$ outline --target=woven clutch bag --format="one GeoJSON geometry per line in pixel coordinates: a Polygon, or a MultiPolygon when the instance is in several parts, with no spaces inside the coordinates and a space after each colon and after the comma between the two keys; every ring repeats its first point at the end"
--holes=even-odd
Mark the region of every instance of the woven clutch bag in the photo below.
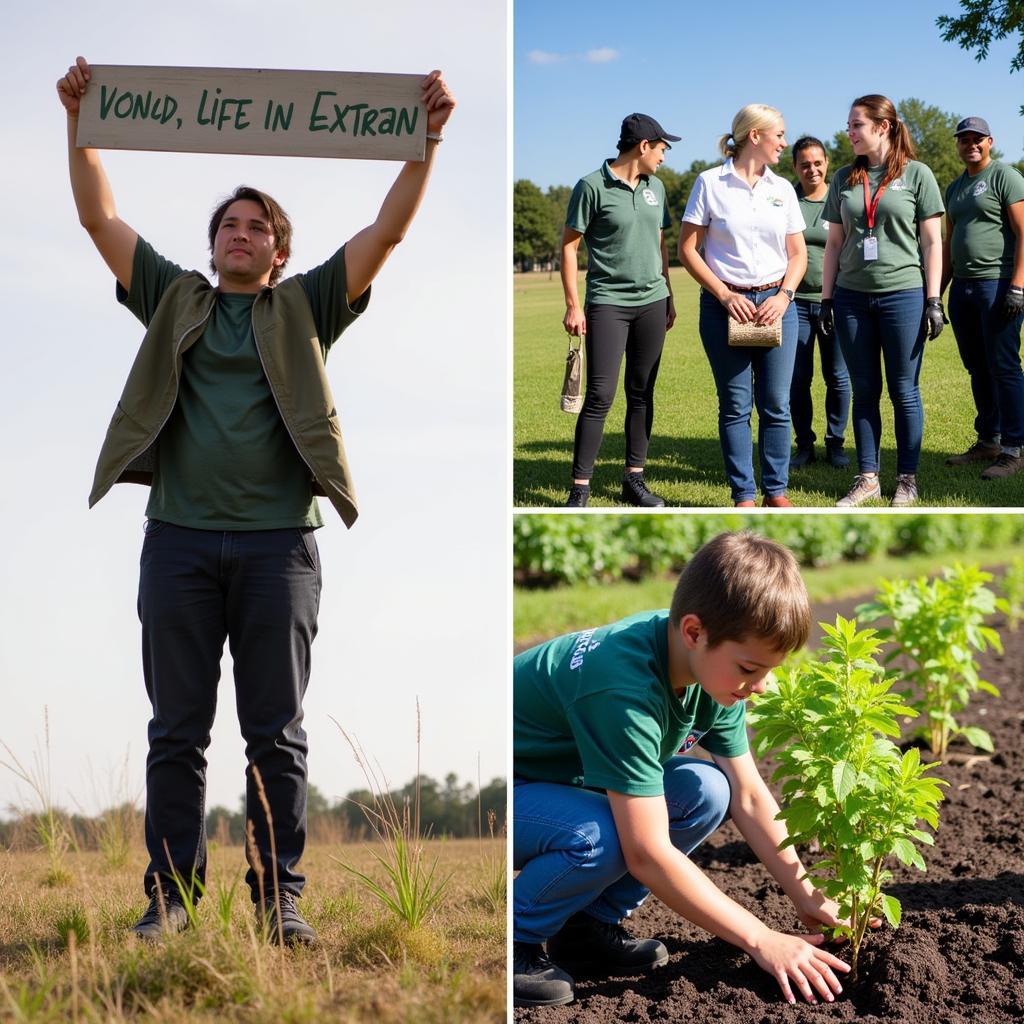
{"type": "Polygon", "coordinates": [[[782,318],[780,317],[771,325],[758,324],[753,322],[741,323],[729,316],[728,321],[728,345],[742,347],[779,347],[782,342],[782,318]]]}

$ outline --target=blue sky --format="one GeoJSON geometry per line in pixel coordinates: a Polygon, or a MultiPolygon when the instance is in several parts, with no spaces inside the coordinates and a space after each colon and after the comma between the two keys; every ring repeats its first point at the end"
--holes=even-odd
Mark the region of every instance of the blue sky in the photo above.
{"type": "Polygon", "coordinates": [[[1024,121],[1017,112],[1024,99],[1024,74],[1008,71],[1016,45],[1008,40],[994,44],[986,61],[977,64],[972,54],[942,40],[934,21],[939,14],[958,14],[958,0],[877,4],[772,2],[740,0],[719,4],[652,0],[636,7],[602,0],[550,3],[537,0],[516,0],[514,8],[514,178],[529,178],[542,187],[573,183],[613,153],[622,117],[635,110],[654,115],[669,133],[683,136],[668,156],[667,165],[682,170],[695,159],[716,160],[718,136],[729,130],[734,112],[749,102],[763,102],[782,110],[791,142],[804,133],[827,139],[844,127],[852,98],[877,91],[897,101],[912,97],[961,115],[980,114],[988,120],[998,147],[1012,161],[1024,154],[1024,121]]]}
{"type": "MultiPolygon", "coordinates": [[[[506,167],[506,17],[501,5],[405,0],[366,6],[311,0],[279,4],[234,0],[191,0],[128,11],[117,0],[97,0],[85,8],[46,0],[7,12],[6,37],[13,42],[0,68],[6,149],[0,168],[8,256],[0,283],[5,319],[0,355],[0,738],[28,763],[49,707],[55,798],[65,807],[109,802],[110,780],[129,751],[130,787],[141,787],[149,707],[143,687],[136,597],[146,491],[138,486],[117,486],[90,512],[86,503],[99,446],[143,331],[115,300],[113,279],[78,223],[67,178],[65,119],[54,85],[78,53],[95,63],[417,72],[441,67],[458,101],[418,218],[377,279],[369,308],[332,351],[327,367],[360,500],[361,518],[350,532],[323,502],[326,527],[318,532],[325,580],[306,711],[311,780],[333,800],[364,782],[332,716],[359,739],[391,783],[404,785],[416,771],[416,697],[422,706],[422,771],[437,778],[450,771],[475,782],[478,754],[484,783],[506,771],[507,545],[505,350],[501,343],[481,345],[480,324],[505,322],[508,193],[503,174],[467,177],[485,137],[499,169],[506,167]]],[[[103,156],[121,216],[171,260],[204,269],[207,216],[220,197],[243,181],[265,189],[281,201],[295,225],[292,270],[314,267],[372,219],[401,166],[394,162],[109,151],[103,156]]],[[[243,785],[244,754],[235,715],[230,657],[225,657],[210,759],[208,801],[236,806],[243,785]]],[[[28,795],[0,768],[0,812],[28,795]]]]}

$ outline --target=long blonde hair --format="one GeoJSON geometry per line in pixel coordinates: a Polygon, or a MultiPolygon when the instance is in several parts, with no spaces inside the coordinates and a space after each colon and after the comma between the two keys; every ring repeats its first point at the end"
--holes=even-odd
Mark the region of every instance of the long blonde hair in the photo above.
{"type": "Polygon", "coordinates": [[[733,118],[731,132],[721,136],[718,146],[722,155],[727,158],[735,158],[747,142],[751,131],[768,129],[783,117],[780,111],[768,105],[755,103],[744,106],[733,118]]]}

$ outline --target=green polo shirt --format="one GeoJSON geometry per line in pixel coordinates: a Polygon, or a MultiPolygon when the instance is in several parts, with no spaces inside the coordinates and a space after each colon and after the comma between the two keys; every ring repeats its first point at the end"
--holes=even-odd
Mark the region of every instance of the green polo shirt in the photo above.
{"type": "Polygon", "coordinates": [[[795,292],[795,298],[816,302],[820,301],[823,272],[823,257],[828,234],[828,222],[822,218],[826,199],[814,200],[805,197],[798,186],[797,191],[799,206],[806,225],[804,232],[807,254],[807,266],[804,277],[795,292]]]}
{"type": "Polygon", "coordinates": [[[638,306],[668,297],[669,291],[663,273],[660,233],[671,226],[664,185],[656,176],[641,176],[635,189],[614,175],[607,160],[602,167],[580,180],[572,192],[566,216],[566,226],[581,233],[586,240],[588,256],[585,305],[600,304],[638,306]]]}
{"type": "MultiPolygon", "coordinates": [[[[156,465],[145,515],[186,527],[217,530],[254,530],[323,525],[309,471],[292,442],[266,378],[253,336],[251,316],[255,295],[219,292],[203,334],[184,354],[176,404],[155,445],[156,465]]],[[[324,359],[334,341],[368,304],[369,291],[351,309],[347,301],[343,247],[322,265],[299,277],[313,311],[324,359]]],[[[184,271],[138,238],[129,292],[118,286],[118,299],[147,326],[167,286],[184,271]]]]}
{"type": "MultiPolygon", "coordinates": [[[[918,234],[919,222],[944,212],[941,195],[933,173],[924,163],[912,160],[907,163],[901,176],[888,183],[877,207],[874,234],[878,239],[878,259],[866,262],[863,257],[863,242],[868,232],[862,182],[851,189],[847,184],[852,167],[842,167],[833,178],[826,197],[823,218],[830,223],[842,222],[846,238],[840,253],[837,283],[843,287],[862,292],[887,292],[923,287],[924,277],[918,234]]],[[[873,200],[885,173],[884,164],[868,168],[868,182],[873,200]]]]}
{"type": "Polygon", "coordinates": [[[663,795],[663,766],[671,757],[699,742],[708,752],[735,758],[748,750],[744,701],[725,709],[694,683],[679,697],[670,688],[668,658],[668,610],[641,613],[612,624],[556,638],[520,654],[514,659],[513,710],[514,773],[518,777],[644,796],[663,795]]]}
{"type": "Polygon", "coordinates": [[[1024,200],[1024,177],[1013,167],[994,161],[973,177],[966,172],[950,184],[946,192],[947,211],[952,227],[950,242],[954,277],[970,279],[992,279],[1009,278],[1013,275],[1016,239],[1006,212],[1008,206],[1024,200]]]}

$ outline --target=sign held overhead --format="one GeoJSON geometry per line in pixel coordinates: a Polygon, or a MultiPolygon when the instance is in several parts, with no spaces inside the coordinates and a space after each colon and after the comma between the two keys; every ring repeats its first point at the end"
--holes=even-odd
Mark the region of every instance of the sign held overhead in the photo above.
{"type": "Polygon", "coordinates": [[[424,159],[427,115],[421,100],[421,75],[213,68],[92,65],[90,85],[81,103],[76,144],[81,147],[167,151],[414,161],[424,159]]]}

